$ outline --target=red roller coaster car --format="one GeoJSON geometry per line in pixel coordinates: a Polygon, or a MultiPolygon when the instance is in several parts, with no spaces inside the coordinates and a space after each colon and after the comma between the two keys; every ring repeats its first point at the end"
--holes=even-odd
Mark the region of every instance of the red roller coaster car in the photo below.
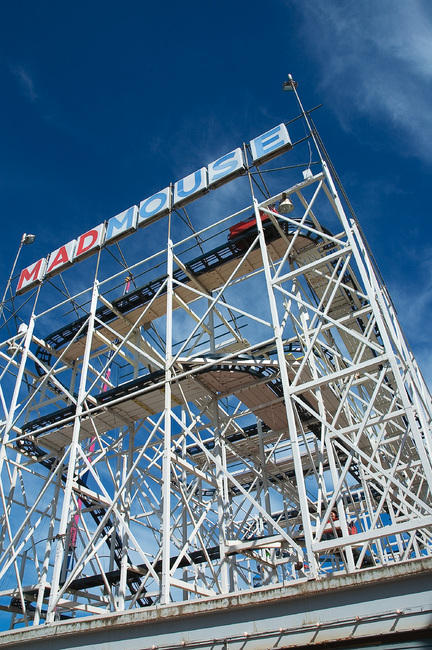
{"type": "MultiPolygon", "coordinates": [[[[240,222],[232,226],[229,230],[228,240],[230,241],[235,239],[243,235],[253,228],[256,228],[256,220],[255,215],[253,215],[247,219],[240,222]]],[[[269,221],[269,217],[267,213],[259,212],[262,223],[269,221]]],[[[271,211],[277,216],[279,216],[277,212],[272,209],[271,211]]]]}

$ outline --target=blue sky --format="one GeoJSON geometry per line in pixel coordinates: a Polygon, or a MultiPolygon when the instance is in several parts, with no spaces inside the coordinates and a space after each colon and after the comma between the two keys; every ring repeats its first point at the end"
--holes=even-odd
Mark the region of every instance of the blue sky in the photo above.
{"type": "Polygon", "coordinates": [[[432,316],[432,243],[430,233],[430,183],[432,136],[432,4],[425,0],[365,0],[361,2],[334,0],[269,0],[265,4],[251,0],[221,0],[212,4],[193,1],[150,3],[140,0],[94,0],[66,2],[19,0],[2,4],[0,26],[0,201],[3,236],[0,243],[0,272],[4,287],[23,232],[36,233],[36,243],[22,250],[20,269],[71,239],[281,122],[298,115],[292,96],[280,89],[289,72],[296,78],[305,108],[323,104],[313,117],[351,201],[394,300],[405,332],[428,380],[432,383],[432,358],[429,341],[429,323],[432,316]]]}

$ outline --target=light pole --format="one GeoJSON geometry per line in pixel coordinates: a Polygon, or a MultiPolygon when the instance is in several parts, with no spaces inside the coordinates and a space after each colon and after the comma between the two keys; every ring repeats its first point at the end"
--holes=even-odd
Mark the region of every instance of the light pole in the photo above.
{"type": "Polygon", "coordinates": [[[0,315],[3,315],[5,301],[12,282],[13,276],[20,254],[21,250],[23,246],[32,244],[35,239],[35,234],[29,234],[23,233],[18,250],[8,279],[4,294],[2,300],[0,304],[0,315]]]}

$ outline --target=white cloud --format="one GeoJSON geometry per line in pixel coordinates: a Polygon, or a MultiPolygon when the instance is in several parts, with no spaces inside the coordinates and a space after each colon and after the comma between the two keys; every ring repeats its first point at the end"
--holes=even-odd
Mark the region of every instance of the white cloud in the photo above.
{"type": "Polygon", "coordinates": [[[309,53],[316,57],[320,65],[321,82],[320,89],[321,94],[332,94],[332,105],[344,127],[349,130],[353,118],[358,114],[367,115],[371,120],[386,124],[391,128],[399,131],[398,136],[404,138],[408,153],[429,161],[432,142],[432,115],[430,108],[432,97],[432,7],[421,0],[412,0],[408,3],[403,0],[364,0],[358,3],[339,2],[335,0],[316,0],[312,3],[294,1],[304,15],[304,35],[309,53]]]}
{"type": "Polygon", "coordinates": [[[37,98],[37,94],[35,90],[34,82],[29,73],[24,67],[18,65],[11,67],[11,70],[14,75],[18,81],[21,88],[26,97],[33,103],[37,98]]]}
{"type": "MultiPolygon", "coordinates": [[[[419,345],[430,346],[430,335],[429,328],[424,326],[430,319],[430,307],[432,303],[432,250],[429,246],[422,249],[422,256],[415,258],[419,271],[418,275],[412,276],[403,284],[397,279],[393,282],[389,282],[392,297],[397,307],[398,313],[409,340],[418,341],[419,345]],[[417,284],[421,277],[421,285],[417,284]]],[[[402,257],[411,264],[418,251],[410,251],[402,243],[401,248],[402,257]]]]}
{"type": "Polygon", "coordinates": [[[56,93],[53,93],[51,88],[43,87],[41,91],[40,74],[36,74],[27,67],[17,63],[9,63],[9,70],[17,81],[22,93],[27,100],[32,103],[35,109],[45,123],[57,129],[73,134],[74,137],[80,137],[81,133],[76,128],[65,120],[64,115],[64,111],[59,107],[59,103],[56,97],[56,93]],[[35,76],[38,80],[38,92],[36,88],[35,76]]]}

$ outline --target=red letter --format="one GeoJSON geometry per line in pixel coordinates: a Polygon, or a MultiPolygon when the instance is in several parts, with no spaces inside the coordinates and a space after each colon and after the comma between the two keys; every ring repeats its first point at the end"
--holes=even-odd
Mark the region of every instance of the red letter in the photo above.
{"type": "Polygon", "coordinates": [[[21,272],[17,287],[16,294],[23,293],[31,288],[41,281],[44,275],[46,264],[46,259],[42,258],[37,262],[30,266],[26,268],[21,272]]]}
{"type": "Polygon", "coordinates": [[[100,248],[104,231],[104,225],[103,223],[98,226],[81,235],[78,239],[77,247],[75,253],[74,257],[78,262],[78,258],[84,259],[84,257],[88,257],[94,253],[96,249],[100,248]]]}

